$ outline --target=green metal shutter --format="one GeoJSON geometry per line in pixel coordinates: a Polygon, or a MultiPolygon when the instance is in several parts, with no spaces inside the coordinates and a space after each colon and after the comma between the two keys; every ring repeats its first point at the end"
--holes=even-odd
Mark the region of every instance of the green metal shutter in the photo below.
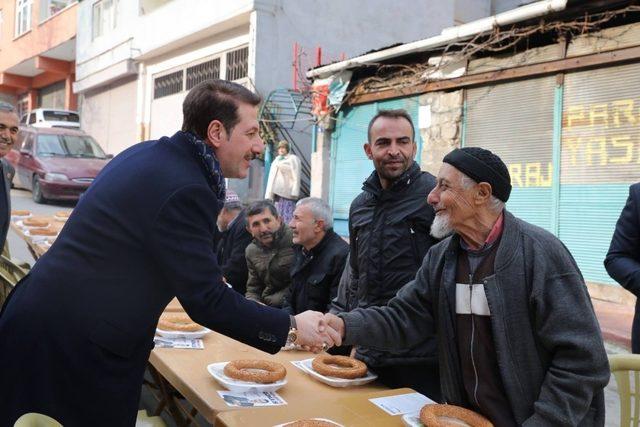
{"type": "Polygon", "coordinates": [[[627,198],[629,185],[640,180],[640,64],[627,65],[567,74],[565,81],[562,132],[560,187],[559,236],[573,254],[586,280],[594,282],[611,284],[615,283],[606,273],[603,264],[617,220],[627,198]]]}
{"type": "Polygon", "coordinates": [[[541,78],[507,83],[468,90],[465,106],[465,122],[464,145],[481,147],[490,150],[499,156],[507,165],[510,171],[513,189],[506,207],[518,217],[553,232],[554,228],[553,203],[553,169],[552,165],[553,145],[554,103],[555,77],[541,78]]]}
{"type": "Polygon", "coordinates": [[[335,130],[332,135],[331,158],[331,178],[330,201],[333,210],[334,222],[334,228],[337,233],[344,236],[348,236],[348,218],[349,208],[354,198],[361,192],[362,184],[373,170],[372,161],[367,158],[364,152],[363,146],[367,141],[367,131],[369,122],[379,109],[406,109],[412,117],[416,133],[416,142],[421,148],[421,141],[420,134],[417,128],[418,122],[418,97],[414,96],[343,108],[337,115],[335,130]]]}

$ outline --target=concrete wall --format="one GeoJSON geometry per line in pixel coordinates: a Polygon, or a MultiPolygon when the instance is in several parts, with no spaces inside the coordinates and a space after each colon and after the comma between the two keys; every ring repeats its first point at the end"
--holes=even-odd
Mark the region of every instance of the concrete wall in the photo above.
{"type": "Polygon", "coordinates": [[[454,20],[456,25],[467,23],[485,17],[490,16],[492,11],[491,4],[491,0],[454,0],[454,20]]]}
{"type": "Polygon", "coordinates": [[[507,11],[518,7],[527,4],[534,2],[538,0],[492,0],[492,15],[507,11]]]}
{"type": "MultiPolygon", "coordinates": [[[[256,88],[261,92],[292,85],[293,44],[297,41],[305,50],[307,55],[304,59],[309,66],[315,66],[314,51],[316,46],[322,47],[325,60],[337,60],[343,52],[348,58],[393,44],[413,41],[437,34],[445,27],[454,25],[454,3],[450,0],[435,0],[419,2],[411,0],[396,0],[391,8],[386,0],[368,0],[366,9],[360,2],[345,2],[305,0],[256,1],[256,25],[255,29],[256,51],[256,88]]],[[[477,0],[461,0],[469,3],[477,0]]]]}
{"type": "Polygon", "coordinates": [[[88,91],[80,96],[81,128],[94,137],[105,151],[110,154],[117,154],[138,141],[135,119],[136,107],[136,77],[134,76],[103,86],[96,90],[88,91]]]}
{"type": "Polygon", "coordinates": [[[136,53],[131,41],[138,16],[138,1],[120,1],[118,5],[117,24],[115,29],[108,31],[102,36],[92,40],[92,17],[93,5],[99,0],[86,0],[79,3],[78,14],[78,33],[76,41],[76,77],[78,81],[131,57],[136,53]]]}

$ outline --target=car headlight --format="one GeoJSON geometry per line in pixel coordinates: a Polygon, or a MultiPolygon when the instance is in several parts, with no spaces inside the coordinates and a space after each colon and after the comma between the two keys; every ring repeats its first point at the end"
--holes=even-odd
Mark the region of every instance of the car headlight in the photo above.
{"type": "Polygon", "coordinates": [[[44,177],[45,180],[50,181],[68,181],[69,179],[65,174],[57,173],[46,173],[44,177]]]}

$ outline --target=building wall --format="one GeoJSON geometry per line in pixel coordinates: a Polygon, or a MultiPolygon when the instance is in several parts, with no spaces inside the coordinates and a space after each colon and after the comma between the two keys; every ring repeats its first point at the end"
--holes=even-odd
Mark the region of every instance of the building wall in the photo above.
{"type": "Polygon", "coordinates": [[[496,14],[519,7],[526,4],[535,2],[539,0],[492,0],[492,14],[496,14]]]}
{"type": "Polygon", "coordinates": [[[144,99],[137,99],[144,112],[143,119],[145,126],[149,131],[148,137],[153,139],[164,135],[171,134],[180,128],[182,123],[182,101],[186,95],[186,91],[155,100],[153,98],[153,84],[156,77],[184,67],[188,64],[247,45],[249,41],[249,27],[245,25],[175,50],[142,62],[144,66],[144,99]],[[161,114],[156,113],[160,108],[161,114]]]}
{"type": "MultiPolygon", "coordinates": [[[[306,51],[302,64],[315,67],[314,48],[320,46],[323,50],[323,61],[338,60],[343,53],[348,57],[359,55],[371,49],[378,49],[393,44],[410,42],[437,34],[445,27],[454,25],[454,3],[449,0],[434,0],[427,2],[416,2],[412,0],[397,0],[391,8],[385,0],[369,0],[365,9],[360,2],[320,2],[313,0],[272,0],[259,2],[266,6],[256,7],[256,27],[252,39],[256,40],[256,87],[261,93],[281,87],[292,87],[293,44],[298,43],[306,51]],[[416,17],[428,17],[428,19],[416,19],[416,17]]],[[[464,0],[471,3],[476,0],[464,0]]]]}
{"type": "Polygon", "coordinates": [[[132,43],[133,33],[138,16],[138,10],[137,1],[119,1],[118,6],[117,23],[116,28],[93,40],[92,21],[93,6],[99,0],[85,0],[79,4],[77,21],[78,31],[76,42],[77,51],[76,60],[76,76],[78,81],[120,62],[133,57],[136,52],[132,43]]]}
{"type": "Polygon", "coordinates": [[[15,39],[15,23],[16,17],[15,12],[16,0],[2,1],[3,20],[2,31],[0,42],[0,49],[2,53],[0,57],[0,70],[3,71],[12,66],[20,63],[29,58],[33,57],[74,38],[76,34],[76,23],[78,2],[46,20],[40,23],[40,8],[41,2],[34,0],[32,5],[31,30],[15,39]]]}
{"type": "Polygon", "coordinates": [[[110,154],[116,154],[138,142],[137,127],[134,119],[136,111],[136,96],[137,88],[136,77],[132,76],[101,87],[96,90],[84,92],[80,97],[81,128],[96,139],[104,150],[110,154]]]}
{"type": "Polygon", "coordinates": [[[419,97],[420,108],[419,115],[429,117],[419,120],[418,127],[423,141],[422,150],[419,154],[419,161],[422,169],[436,176],[442,163],[442,158],[453,149],[457,148],[461,145],[462,127],[462,110],[463,90],[449,92],[436,92],[424,94],[419,97]]]}

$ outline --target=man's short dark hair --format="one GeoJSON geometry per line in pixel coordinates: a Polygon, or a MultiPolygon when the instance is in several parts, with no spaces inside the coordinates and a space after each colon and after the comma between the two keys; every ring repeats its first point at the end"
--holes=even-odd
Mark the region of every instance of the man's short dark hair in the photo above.
{"type": "Polygon", "coordinates": [[[276,218],[279,216],[276,208],[274,204],[270,201],[265,199],[266,200],[260,200],[253,203],[248,207],[247,212],[247,217],[258,215],[262,213],[268,209],[272,215],[276,218]]]}
{"type": "Polygon", "coordinates": [[[381,117],[391,118],[395,119],[402,118],[408,121],[411,126],[412,134],[412,141],[416,142],[415,141],[415,130],[414,125],[412,119],[410,115],[406,110],[402,109],[395,109],[391,110],[379,110],[373,117],[369,122],[367,134],[368,142],[371,143],[371,137],[370,132],[373,125],[376,120],[381,117]]]}
{"type": "Polygon", "coordinates": [[[200,138],[206,139],[208,127],[212,120],[219,120],[229,135],[239,120],[237,112],[239,103],[245,103],[256,107],[261,101],[260,96],[241,85],[223,80],[216,79],[201,82],[190,90],[183,103],[183,120],[182,131],[190,131],[200,138]]]}

